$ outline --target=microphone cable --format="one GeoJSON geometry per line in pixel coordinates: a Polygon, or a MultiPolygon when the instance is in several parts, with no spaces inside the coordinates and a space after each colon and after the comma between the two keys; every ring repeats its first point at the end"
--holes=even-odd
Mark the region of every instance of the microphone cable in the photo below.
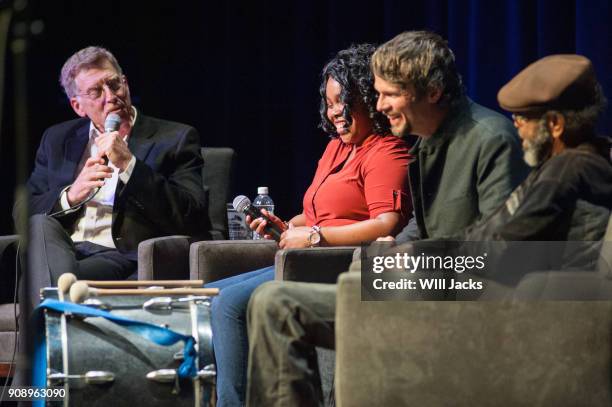
{"type": "Polygon", "coordinates": [[[100,186],[99,186],[84,200],[81,202],[69,207],[50,214],[47,216],[54,217],[60,216],[66,213],[71,212],[78,210],[83,206],[89,202],[98,194],[102,187],[100,186]]]}

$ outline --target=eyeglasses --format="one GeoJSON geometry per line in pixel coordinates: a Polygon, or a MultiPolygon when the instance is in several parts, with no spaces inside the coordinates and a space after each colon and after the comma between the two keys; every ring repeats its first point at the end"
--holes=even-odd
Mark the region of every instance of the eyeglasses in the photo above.
{"type": "Polygon", "coordinates": [[[89,89],[85,92],[81,93],[77,93],[76,95],[88,98],[92,100],[95,100],[101,97],[104,92],[104,85],[114,94],[116,94],[123,90],[123,88],[126,82],[125,78],[122,74],[121,76],[117,76],[106,79],[101,85],[89,89]]]}

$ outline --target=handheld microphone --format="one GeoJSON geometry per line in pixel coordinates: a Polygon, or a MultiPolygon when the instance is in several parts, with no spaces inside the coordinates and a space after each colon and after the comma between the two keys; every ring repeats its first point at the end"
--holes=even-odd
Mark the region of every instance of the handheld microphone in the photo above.
{"type": "MultiPolygon", "coordinates": [[[[106,118],[104,124],[104,129],[105,133],[116,131],[119,129],[121,123],[121,119],[119,115],[115,113],[110,113],[106,118]]],[[[104,161],[104,165],[108,165],[108,158],[105,154],[105,156],[103,156],[104,161]]]]}
{"type": "Polygon", "coordinates": [[[119,129],[121,123],[121,119],[119,115],[116,113],[110,113],[106,118],[104,125],[104,130],[106,133],[116,131],[119,129]]]}
{"type": "Polygon", "coordinates": [[[268,217],[264,215],[256,208],[252,206],[251,202],[249,198],[243,195],[238,195],[233,201],[233,206],[236,211],[243,213],[250,216],[254,219],[261,217],[267,221],[267,223],[264,229],[265,233],[271,235],[275,241],[280,241],[280,237],[284,230],[280,226],[275,223],[268,217]]]}
{"type": "MultiPolygon", "coordinates": [[[[69,211],[73,211],[78,209],[92,200],[98,193],[102,187],[100,186],[92,190],[88,197],[80,203],[74,205],[69,208],[58,211],[50,214],[49,216],[54,217],[61,215],[69,211]]],[[[114,113],[110,113],[106,118],[104,124],[104,129],[105,133],[116,131],[119,129],[121,122],[121,118],[118,114],[114,113]]],[[[109,160],[107,155],[103,156],[104,165],[108,165],[109,160]]],[[[100,181],[105,181],[105,178],[101,178],[100,181]]],[[[70,286],[68,283],[68,289],[70,286]]]]}

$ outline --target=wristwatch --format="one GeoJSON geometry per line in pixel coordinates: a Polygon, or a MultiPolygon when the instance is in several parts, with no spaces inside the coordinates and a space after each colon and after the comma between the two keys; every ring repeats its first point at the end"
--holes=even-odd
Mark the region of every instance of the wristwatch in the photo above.
{"type": "Polygon", "coordinates": [[[320,245],[321,239],[320,227],[316,225],[313,225],[311,229],[310,233],[308,237],[308,242],[311,248],[312,247],[317,247],[320,245]]]}

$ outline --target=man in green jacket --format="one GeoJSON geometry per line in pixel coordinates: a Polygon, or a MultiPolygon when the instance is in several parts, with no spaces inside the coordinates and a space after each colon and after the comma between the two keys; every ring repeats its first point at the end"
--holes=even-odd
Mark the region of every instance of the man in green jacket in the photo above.
{"type": "MultiPolygon", "coordinates": [[[[375,77],[375,87],[379,94],[377,109],[389,118],[392,132],[398,136],[416,135],[419,139],[412,150],[416,159],[410,166],[410,178],[415,214],[413,220],[398,237],[399,241],[445,236],[456,232],[487,215],[504,202],[513,189],[523,180],[527,173],[518,139],[510,121],[503,116],[474,103],[465,96],[460,77],[455,66],[454,55],[440,36],[427,32],[405,32],[378,48],[373,57],[372,66],[375,77]]],[[[311,364],[315,345],[334,348],[335,285],[280,282],[270,282],[259,287],[252,297],[248,315],[250,347],[247,398],[247,405],[318,405],[323,397],[311,364]]]]}
{"type": "Polygon", "coordinates": [[[528,169],[523,161],[519,140],[511,122],[500,114],[474,103],[465,96],[460,77],[455,68],[454,55],[440,36],[429,32],[405,32],[379,47],[372,59],[372,66],[375,76],[375,88],[379,92],[378,109],[389,118],[392,132],[398,136],[414,135],[419,138],[411,152],[417,158],[409,167],[411,190],[414,206],[414,216],[410,223],[396,239],[402,241],[441,237],[453,234],[489,214],[505,201],[514,188],[526,177],[528,169]]]}

